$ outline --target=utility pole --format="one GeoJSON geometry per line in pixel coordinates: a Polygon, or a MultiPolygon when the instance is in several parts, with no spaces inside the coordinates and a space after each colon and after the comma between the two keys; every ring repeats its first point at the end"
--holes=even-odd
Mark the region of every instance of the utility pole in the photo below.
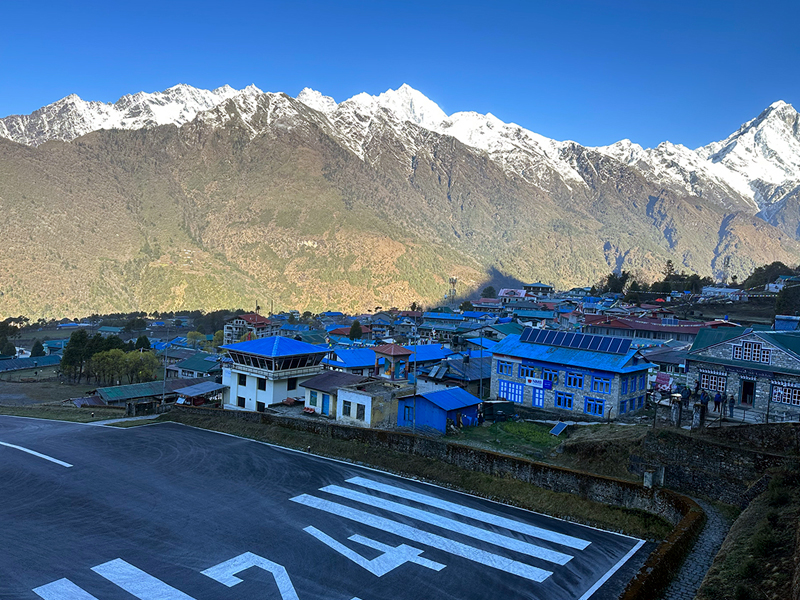
{"type": "Polygon", "coordinates": [[[170,345],[169,334],[170,329],[168,326],[167,331],[167,342],[165,347],[164,370],[164,374],[163,378],[162,389],[161,406],[163,407],[165,404],[165,394],[167,373],[168,359],[168,350],[170,345]]]}

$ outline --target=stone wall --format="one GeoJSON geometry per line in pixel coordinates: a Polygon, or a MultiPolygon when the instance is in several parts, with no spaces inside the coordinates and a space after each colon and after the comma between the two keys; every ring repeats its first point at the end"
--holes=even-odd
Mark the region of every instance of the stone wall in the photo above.
{"type": "MultiPolygon", "coordinates": [[[[742,506],[747,504],[748,491],[768,469],[785,464],[788,460],[785,456],[738,447],[668,430],[647,433],[643,441],[643,450],[641,455],[631,455],[629,471],[640,474],[648,467],[663,466],[665,470],[665,485],[688,493],[704,495],[732,505],[742,506]]],[[[722,432],[741,429],[741,427],[721,428],[722,432]]]]}

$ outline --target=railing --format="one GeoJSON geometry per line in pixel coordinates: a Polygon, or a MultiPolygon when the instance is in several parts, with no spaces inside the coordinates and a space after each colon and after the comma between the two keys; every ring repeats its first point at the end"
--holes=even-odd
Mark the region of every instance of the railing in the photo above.
{"type": "Polygon", "coordinates": [[[249,373],[270,380],[277,380],[303,376],[308,375],[314,375],[322,372],[323,365],[308,366],[294,369],[274,370],[268,370],[257,367],[253,367],[246,365],[236,363],[230,367],[232,371],[249,373]]]}

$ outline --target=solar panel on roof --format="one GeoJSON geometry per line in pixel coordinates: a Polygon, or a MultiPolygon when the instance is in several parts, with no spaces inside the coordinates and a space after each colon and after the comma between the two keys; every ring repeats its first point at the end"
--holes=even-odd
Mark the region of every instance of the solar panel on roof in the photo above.
{"type": "Polygon", "coordinates": [[[619,351],[621,354],[625,354],[629,351],[632,344],[632,340],[623,340],[623,342],[621,346],[619,351]]]}
{"type": "Polygon", "coordinates": [[[617,353],[621,344],[622,340],[617,338],[613,338],[615,339],[611,339],[608,349],[609,354],[610,353],[617,353]]]}
{"type": "Polygon", "coordinates": [[[593,336],[587,335],[582,335],[581,338],[579,346],[580,349],[588,349],[591,342],[593,336]]]}
{"type": "Polygon", "coordinates": [[[588,348],[590,350],[597,350],[599,346],[601,341],[601,337],[599,336],[591,336],[592,340],[591,338],[590,344],[588,348]]]}
{"type": "Polygon", "coordinates": [[[552,343],[552,345],[557,346],[561,346],[564,344],[562,343],[564,339],[566,334],[563,332],[557,332],[557,333],[552,343]]]}
{"type": "Polygon", "coordinates": [[[608,349],[613,338],[601,337],[599,346],[598,347],[598,351],[602,352],[606,352],[608,349]]]}
{"type": "Polygon", "coordinates": [[[573,347],[573,342],[576,336],[576,334],[572,333],[567,333],[564,338],[562,342],[562,346],[567,347],[573,347]]]}
{"type": "Polygon", "coordinates": [[[542,340],[541,343],[546,343],[544,344],[552,345],[554,339],[555,339],[557,332],[553,331],[547,331],[546,334],[542,340]]]}

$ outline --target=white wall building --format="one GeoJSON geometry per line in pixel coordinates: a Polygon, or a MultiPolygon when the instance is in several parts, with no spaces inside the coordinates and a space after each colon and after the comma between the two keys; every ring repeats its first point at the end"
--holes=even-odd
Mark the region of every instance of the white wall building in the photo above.
{"type": "Polygon", "coordinates": [[[271,404],[279,403],[288,398],[302,398],[306,391],[299,385],[322,371],[322,360],[329,350],[314,345],[284,337],[269,337],[223,346],[234,363],[225,363],[223,370],[223,384],[227,386],[223,399],[223,408],[232,410],[263,411],[271,404]]]}

